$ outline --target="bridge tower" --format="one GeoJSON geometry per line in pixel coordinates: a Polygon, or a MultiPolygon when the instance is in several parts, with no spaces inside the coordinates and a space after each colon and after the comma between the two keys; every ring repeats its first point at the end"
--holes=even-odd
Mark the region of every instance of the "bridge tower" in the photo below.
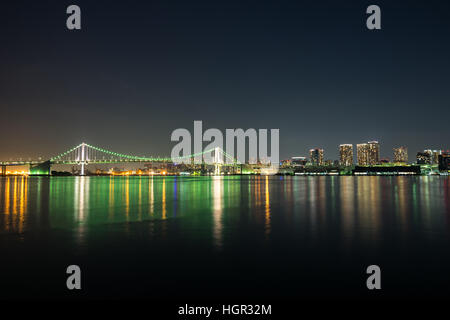
{"type": "Polygon", "coordinates": [[[221,149],[218,147],[217,146],[214,150],[214,175],[220,175],[221,173],[221,169],[223,162],[223,158],[221,153],[221,149]]]}
{"type": "Polygon", "coordinates": [[[6,165],[2,165],[1,168],[1,174],[2,176],[6,176],[6,165]]]}
{"type": "Polygon", "coordinates": [[[80,175],[83,176],[85,175],[85,165],[87,165],[86,147],[86,143],[83,142],[81,145],[81,159],[80,157],[81,170],[80,175]]]}

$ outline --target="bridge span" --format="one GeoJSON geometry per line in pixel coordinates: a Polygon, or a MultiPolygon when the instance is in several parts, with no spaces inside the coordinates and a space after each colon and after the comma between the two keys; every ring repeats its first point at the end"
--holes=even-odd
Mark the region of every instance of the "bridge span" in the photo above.
{"type": "Polygon", "coordinates": [[[123,154],[111,151],[84,143],[82,143],[64,152],[45,161],[40,160],[18,161],[0,161],[1,175],[6,175],[8,166],[21,166],[30,165],[30,174],[41,175],[51,175],[51,166],[59,164],[76,165],[81,167],[80,175],[86,175],[86,166],[90,164],[134,163],[181,163],[196,159],[202,159],[205,154],[213,155],[211,158],[215,167],[216,174],[220,167],[226,165],[234,166],[239,164],[237,160],[228,154],[220,148],[214,148],[198,153],[184,156],[173,159],[166,157],[148,157],[123,154]]]}

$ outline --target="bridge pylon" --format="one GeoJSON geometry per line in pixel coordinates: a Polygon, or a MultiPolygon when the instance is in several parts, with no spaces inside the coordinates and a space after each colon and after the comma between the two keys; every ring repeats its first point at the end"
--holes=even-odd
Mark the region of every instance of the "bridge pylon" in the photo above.
{"type": "Polygon", "coordinates": [[[85,175],[85,165],[87,165],[86,148],[86,143],[83,142],[80,147],[81,147],[81,159],[80,157],[81,170],[80,175],[83,176],[85,175]]]}
{"type": "Polygon", "coordinates": [[[214,175],[221,175],[221,170],[223,162],[223,156],[221,148],[217,147],[214,150],[214,175]]]}

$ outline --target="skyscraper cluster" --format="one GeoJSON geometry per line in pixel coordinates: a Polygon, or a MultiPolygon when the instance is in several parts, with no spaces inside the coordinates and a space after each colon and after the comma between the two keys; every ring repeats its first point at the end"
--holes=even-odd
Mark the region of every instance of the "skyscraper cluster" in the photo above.
{"type": "Polygon", "coordinates": [[[442,154],[442,150],[433,150],[427,149],[422,152],[418,152],[416,156],[417,163],[420,164],[428,164],[430,165],[439,163],[439,158],[442,154]]]}
{"type": "MultiPolygon", "coordinates": [[[[391,163],[388,159],[380,159],[380,145],[378,141],[369,141],[366,143],[361,143],[356,145],[357,166],[394,166],[398,167],[403,165],[407,165],[409,160],[408,153],[408,149],[405,145],[393,148],[393,159],[391,163]]],[[[309,161],[304,157],[293,157],[291,161],[294,166],[298,166],[305,167],[308,163],[314,166],[319,166],[332,167],[330,166],[352,167],[354,163],[353,158],[354,157],[353,144],[339,144],[339,161],[324,160],[324,150],[320,148],[314,148],[309,150],[309,161]]],[[[417,164],[430,165],[439,165],[440,168],[447,168],[450,161],[450,152],[441,150],[434,150],[428,149],[417,153],[417,164]]]]}

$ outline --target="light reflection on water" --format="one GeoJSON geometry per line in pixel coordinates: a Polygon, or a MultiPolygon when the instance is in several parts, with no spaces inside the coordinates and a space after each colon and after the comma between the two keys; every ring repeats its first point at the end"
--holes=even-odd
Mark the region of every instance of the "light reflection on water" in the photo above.
{"type": "Polygon", "coordinates": [[[240,177],[229,177],[6,177],[0,179],[0,234],[10,233],[21,234],[43,230],[62,229],[72,233],[79,243],[88,245],[86,237],[99,226],[108,225],[120,226],[111,232],[130,232],[130,223],[157,221],[162,222],[162,228],[158,229],[151,225],[149,231],[151,235],[170,236],[171,230],[164,220],[180,221],[176,231],[197,237],[202,237],[218,248],[222,246],[245,226],[252,237],[260,237],[270,241],[271,237],[294,233],[301,233],[314,242],[333,233],[345,246],[354,241],[364,241],[375,245],[388,232],[407,237],[419,231],[431,238],[437,234],[448,234],[450,210],[449,177],[443,177],[240,177]]]}

